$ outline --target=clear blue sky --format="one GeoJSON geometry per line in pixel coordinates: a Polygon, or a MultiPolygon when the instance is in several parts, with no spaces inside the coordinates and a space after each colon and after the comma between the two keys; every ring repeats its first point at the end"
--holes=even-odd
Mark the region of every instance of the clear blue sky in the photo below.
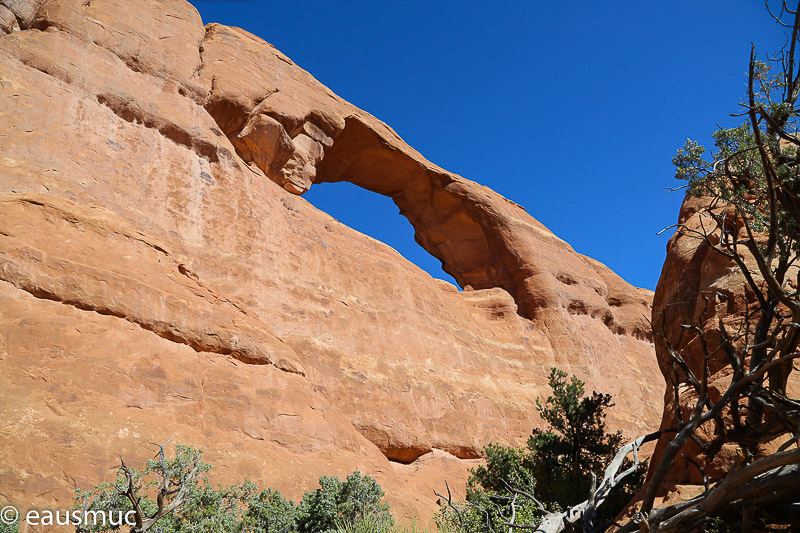
{"type": "MultiPolygon", "coordinates": [[[[194,0],[204,20],[242,27],[269,41],[337,94],[388,123],[410,144],[436,164],[488,186],[520,204],[580,252],[600,260],[635,285],[654,289],[662,266],[668,236],[655,233],[676,221],[682,193],[669,193],[662,188],[676,185],[669,159],[688,136],[706,143],[715,124],[732,124],[728,116],[744,93],[750,40],[763,50],[774,50],[782,39],[782,31],[772,22],[759,1],[676,0],[672,2],[615,1],[439,2],[276,2],[264,0],[194,0]]],[[[413,241],[413,229],[390,200],[346,184],[320,184],[304,196],[342,222],[387,243],[434,276],[447,278],[438,262],[413,241]]]]}

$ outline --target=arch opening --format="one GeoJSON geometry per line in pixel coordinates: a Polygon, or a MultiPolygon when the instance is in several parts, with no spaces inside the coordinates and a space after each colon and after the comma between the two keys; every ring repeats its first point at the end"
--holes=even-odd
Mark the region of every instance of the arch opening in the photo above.
{"type": "Polygon", "coordinates": [[[415,230],[407,218],[401,215],[396,205],[391,198],[368,190],[352,183],[343,181],[336,183],[317,183],[302,196],[316,207],[337,219],[340,222],[393,248],[405,258],[435,278],[442,279],[461,289],[456,279],[443,270],[441,261],[433,256],[415,241],[415,230]]]}

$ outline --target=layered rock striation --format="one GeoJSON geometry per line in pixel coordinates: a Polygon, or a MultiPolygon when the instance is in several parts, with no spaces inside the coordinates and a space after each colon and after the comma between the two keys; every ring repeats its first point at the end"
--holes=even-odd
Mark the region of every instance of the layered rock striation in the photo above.
{"type": "Polygon", "coordinates": [[[113,478],[119,453],[135,462],[149,456],[144,442],[174,440],[204,448],[221,482],[248,478],[297,498],[323,474],[342,475],[358,469],[377,478],[400,515],[429,517],[437,507],[432,492],[447,480],[458,487],[488,441],[520,444],[539,423],[533,401],[546,393],[549,368],[556,365],[616,398],[610,424],[631,435],[654,429],[661,411],[662,389],[648,326],[652,293],[629,285],[605,266],[578,253],[514,203],[491,190],[431,164],[382,122],[344,101],[268,43],[240,29],[202,22],[197,10],[184,0],[0,0],[0,428],[0,500],[37,506],[66,504],[75,489],[113,478]],[[465,290],[432,278],[389,247],[343,225],[299,196],[316,183],[347,181],[391,198],[412,224],[418,241],[465,290]]]}

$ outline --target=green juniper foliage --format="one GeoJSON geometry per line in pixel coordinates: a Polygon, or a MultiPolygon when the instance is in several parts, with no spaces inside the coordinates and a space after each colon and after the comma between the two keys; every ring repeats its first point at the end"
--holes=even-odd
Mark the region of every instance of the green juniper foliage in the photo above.
{"type": "Polygon", "coordinates": [[[290,533],[296,530],[297,510],[296,505],[291,500],[287,500],[281,493],[273,489],[266,489],[260,492],[252,494],[248,500],[248,508],[242,524],[242,529],[249,532],[268,533],[290,533]]]}
{"type": "Polygon", "coordinates": [[[18,516],[14,521],[10,523],[6,523],[5,521],[0,520],[0,533],[20,533],[20,520],[18,516]]]}
{"type": "Polygon", "coordinates": [[[384,528],[375,531],[386,531],[394,524],[387,504],[381,501],[385,493],[375,480],[357,471],[347,476],[345,482],[335,477],[324,476],[319,480],[320,488],[305,494],[298,508],[298,532],[303,533],[335,532],[338,526],[352,527],[358,520],[370,519],[384,528]]]}
{"type": "Polygon", "coordinates": [[[688,139],[672,159],[677,179],[688,181],[688,194],[697,197],[703,196],[714,200],[716,205],[731,205],[745,217],[753,232],[784,237],[775,244],[785,249],[780,252],[786,254],[798,251],[797,245],[799,212],[796,207],[800,188],[800,155],[796,141],[798,126],[798,112],[792,104],[785,101],[788,88],[783,73],[773,74],[774,64],[753,59],[752,64],[753,86],[753,101],[742,102],[745,118],[740,126],[729,128],[720,127],[712,134],[715,149],[709,152],[695,141],[688,139]],[[756,130],[749,114],[751,107],[755,113],[756,130]]]}
{"type": "MultiPolygon", "coordinates": [[[[205,473],[211,470],[211,465],[202,460],[202,451],[188,446],[177,445],[175,458],[165,461],[174,488],[185,486],[186,496],[182,505],[174,512],[164,516],[149,530],[155,533],[171,533],[195,531],[235,532],[242,530],[242,522],[250,500],[256,489],[255,484],[247,481],[237,485],[213,487],[205,473]],[[195,470],[195,477],[189,475],[195,470]]],[[[128,480],[121,468],[115,483],[102,483],[87,491],[76,490],[74,510],[126,512],[132,509],[130,501],[124,494],[128,480]]],[[[157,498],[153,498],[163,477],[162,462],[151,458],[142,470],[130,469],[139,504],[145,515],[154,515],[158,508],[157,498]]],[[[84,529],[84,531],[109,531],[119,529],[116,525],[100,523],[84,529]]]]}
{"type": "MultiPolygon", "coordinates": [[[[607,433],[605,422],[606,410],[613,406],[611,395],[594,392],[589,396],[585,395],[584,383],[573,375],[570,379],[565,372],[552,368],[548,383],[553,393],[544,402],[536,401],[537,410],[542,418],[549,426],[547,430],[535,429],[527,443],[529,451],[526,464],[537,481],[538,494],[544,502],[564,508],[584,501],[589,493],[592,472],[601,479],[603,471],[623,442],[622,433],[607,433]]],[[[609,499],[599,511],[610,517],[620,511],[641,481],[641,476],[634,476],[612,493],[609,499]]]]}
{"type": "MultiPolygon", "coordinates": [[[[125,494],[131,480],[138,503],[146,517],[156,515],[158,508],[158,494],[167,470],[171,485],[164,502],[167,507],[181,489],[184,493],[183,501],[175,510],[160,517],[148,531],[159,533],[211,532],[219,533],[318,533],[342,531],[384,533],[392,530],[393,522],[388,505],[383,500],[384,492],[375,480],[356,471],[343,480],[325,475],[319,480],[320,488],[306,493],[298,506],[273,489],[260,490],[250,481],[228,486],[213,486],[207,476],[212,467],[202,459],[202,451],[187,446],[177,445],[174,459],[149,460],[142,469],[129,468],[127,473],[121,468],[114,483],[102,483],[87,491],[77,491],[73,510],[124,513],[133,509],[130,500],[125,494]]],[[[121,530],[118,525],[100,523],[79,530],[85,532],[121,530]]],[[[3,533],[16,533],[20,529],[4,528],[3,533]]]]}
{"type": "MultiPolygon", "coordinates": [[[[514,497],[509,486],[535,495],[551,511],[562,510],[585,500],[589,492],[592,472],[601,478],[604,469],[622,444],[622,436],[619,432],[608,434],[605,424],[606,410],[613,406],[610,395],[593,392],[587,397],[584,383],[574,376],[553,368],[549,377],[551,395],[543,401],[537,400],[537,412],[548,425],[546,430],[534,429],[526,447],[516,448],[491,443],[483,449],[483,454],[486,464],[473,469],[467,485],[467,501],[456,504],[464,524],[462,531],[507,531],[508,527],[503,525],[511,514],[510,503],[514,497]]],[[[607,501],[598,511],[602,519],[613,518],[625,505],[641,484],[645,472],[642,464],[635,474],[615,489],[607,501]]],[[[536,523],[542,514],[530,499],[517,498],[516,503],[516,523],[523,525],[536,523]]],[[[459,513],[444,505],[437,516],[437,523],[454,529],[459,526],[459,513]]],[[[632,466],[627,461],[623,469],[632,466]]]]}

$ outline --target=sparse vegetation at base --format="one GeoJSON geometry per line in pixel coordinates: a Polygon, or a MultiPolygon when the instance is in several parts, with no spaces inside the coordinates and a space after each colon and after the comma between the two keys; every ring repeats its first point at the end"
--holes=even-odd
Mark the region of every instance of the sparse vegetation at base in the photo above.
{"type": "MultiPolygon", "coordinates": [[[[305,493],[297,504],[273,489],[261,489],[251,481],[225,486],[212,484],[208,475],[213,466],[204,460],[202,451],[186,445],[176,445],[174,457],[168,459],[165,446],[151,443],[159,450],[141,469],[130,466],[122,458],[116,481],[101,483],[89,490],[76,490],[73,512],[123,515],[131,512],[136,525],[103,524],[76,526],[76,533],[128,530],[132,533],[176,533],[199,532],[230,533],[425,533],[429,531],[413,525],[398,525],[393,518],[383,490],[375,480],[356,471],[342,479],[330,476],[320,477],[319,488],[305,493]]],[[[440,501],[442,508],[436,517],[437,531],[444,533],[462,533],[508,531],[503,524],[511,511],[527,522],[540,519],[542,514],[533,502],[512,506],[511,484],[538,490],[549,509],[556,510],[570,505],[589,489],[592,473],[597,474],[623,439],[619,433],[607,433],[605,425],[606,410],[612,406],[610,395],[596,393],[586,396],[583,382],[553,367],[548,381],[553,393],[543,401],[537,401],[537,410],[549,427],[545,430],[534,429],[526,447],[516,448],[490,444],[484,448],[485,465],[475,468],[467,484],[466,502],[440,501]]],[[[635,488],[635,481],[626,485],[621,497],[608,508],[612,512],[619,511],[635,488]]],[[[0,529],[0,533],[16,533],[20,528],[18,524],[0,529]]]]}
{"type": "MultiPolygon", "coordinates": [[[[167,459],[162,445],[156,458],[148,461],[142,469],[130,468],[123,460],[116,482],[102,483],[87,491],[77,491],[74,510],[89,511],[134,511],[136,525],[130,528],[131,532],[176,533],[200,531],[227,533],[332,533],[340,531],[372,531],[379,533],[392,531],[394,524],[388,505],[383,501],[384,492],[375,480],[356,471],[342,479],[325,475],[319,480],[320,488],[305,493],[298,505],[287,499],[279,492],[270,488],[259,490],[256,484],[249,481],[234,485],[214,486],[206,475],[213,467],[202,458],[203,451],[177,444],[175,458],[167,459]]],[[[119,530],[119,526],[77,527],[77,533],[119,530]]]]}
{"type": "MultiPolygon", "coordinates": [[[[446,495],[438,494],[441,507],[435,518],[438,533],[493,533],[540,528],[535,531],[563,531],[572,509],[588,509],[585,494],[602,494],[591,516],[603,525],[590,530],[578,524],[574,531],[606,531],[642,485],[645,471],[644,462],[627,460],[627,455],[647,440],[643,437],[623,447],[621,433],[609,433],[605,425],[606,410],[613,406],[611,395],[594,392],[587,396],[584,382],[553,367],[548,380],[552,395],[536,402],[537,412],[547,425],[545,429],[534,429],[525,447],[514,448],[493,443],[483,448],[485,464],[474,468],[468,481],[465,501],[454,501],[448,485],[446,495]]],[[[174,457],[168,459],[164,445],[155,445],[159,452],[140,469],[129,466],[122,458],[116,481],[101,483],[89,490],[76,490],[72,516],[100,515],[133,516],[133,522],[81,524],[75,527],[76,533],[119,531],[163,533],[213,532],[218,533],[436,533],[413,525],[396,524],[377,481],[356,471],[342,479],[323,475],[317,489],[305,493],[298,503],[285,498],[278,490],[260,488],[249,480],[233,485],[213,485],[207,475],[213,466],[204,460],[202,451],[186,445],[176,445],[174,457]]],[[[752,531],[752,524],[771,532],[770,523],[779,523],[781,518],[757,509],[749,518],[735,512],[720,513],[705,522],[703,531],[716,532],[752,531]]],[[[0,524],[0,533],[20,533],[20,521],[12,524],[0,524]]]]}
{"type": "MultiPolygon", "coordinates": [[[[83,519],[81,523],[70,522],[77,533],[127,530],[133,533],[180,533],[197,532],[222,533],[423,533],[420,529],[396,526],[384,499],[384,492],[375,480],[356,471],[342,479],[326,475],[319,479],[320,488],[305,493],[298,505],[287,499],[279,492],[269,488],[260,490],[255,483],[248,481],[233,485],[213,485],[207,475],[213,466],[202,459],[202,451],[189,446],[177,445],[174,457],[168,460],[164,445],[157,445],[160,452],[140,469],[131,467],[122,460],[116,481],[101,483],[89,490],[77,490],[73,510],[69,517],[78,516],[105,517],[101,520],[83,519]],[[131,519],[121,520],[129,512],[131,519]]],[[[10,524],[0,523],[0,533],[19,533],[21,524],[18,520],[10,524]]],[[[61,525],[67,524],[68,516],[63,513],[61,525]]]]}
{"type": "MultiPolygon", "coordinates": [[[[474,468],[468,481],[466,502],[454,502],[448,497],[436,520],[442,528],[462,532],[507,532],[509,520],[520,526],[530,526],[539,522],[545,514],[539,504],[549,511],[559,511],[584,501],[597,477],[602,478],[603,471],[621,446],[623,438],[620,432],[608,433],[605,424],[606,410],[613,406],[610,395],[595,392],[586,396],[584,382],[553,367],[548,381],[552,392],[544,401],[536,400],[537,411],[547,425],[546,429],[534,429],[525,447],[518,448],[490,444],[482,450],[486,465],[474,468]],[[528,499],[522,493],[537,496],[528,499]]],[[[632,474],[621,483],[599,512],[604,521],[612,520],[624,507],[641,485],[645,469],[643,464],[635,465],[626,459],[622,469],[633,468],[632,474]]]]}

